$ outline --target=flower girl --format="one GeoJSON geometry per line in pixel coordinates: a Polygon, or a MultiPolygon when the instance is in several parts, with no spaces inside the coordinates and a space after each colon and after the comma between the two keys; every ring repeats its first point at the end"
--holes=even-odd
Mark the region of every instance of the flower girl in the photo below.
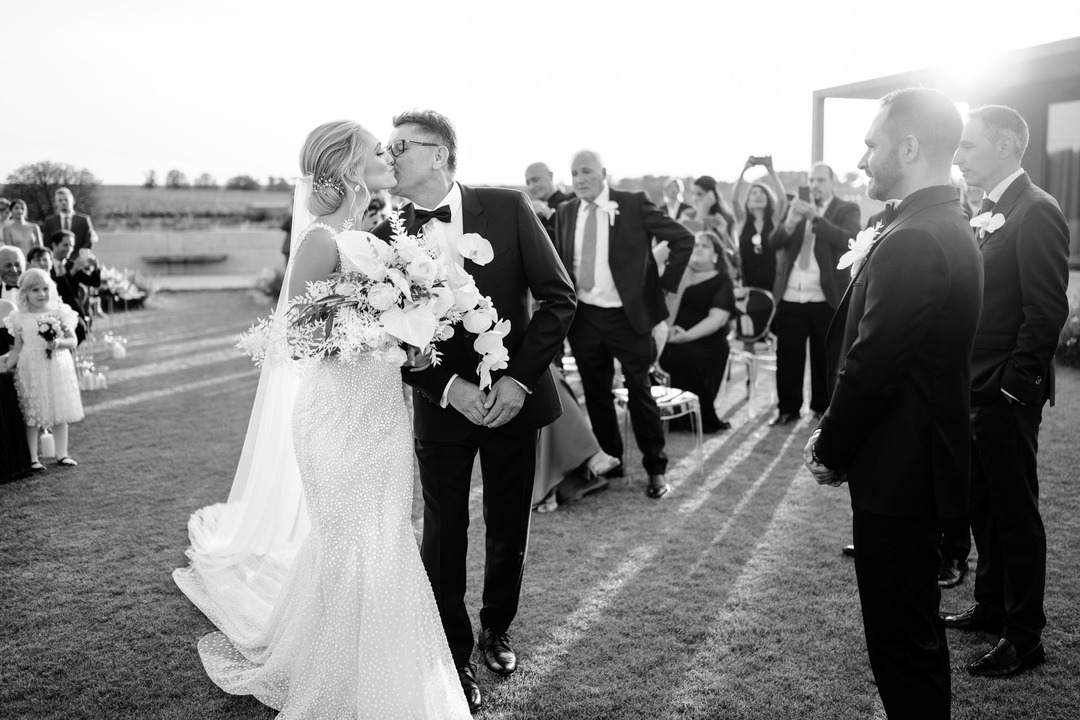
{"type": "Polygon", "coordinates": [[[38,457],[38,427],[51,427],[55,437],[58,466],[73,466],[78,464],[68,454],[68,423],[81,420],[84,416],[72,352],[76,346],[75,327],[78,319],[76,313],[59,301],[56,286],[44,270],[33,268],[26,271],[19,279],[18,309],[3,320],[14,339],[14,344],[2,370],[16,367],[15,380],[20,405],[27,425],[26,435],[34,471],[45,470],[38,457]]]}

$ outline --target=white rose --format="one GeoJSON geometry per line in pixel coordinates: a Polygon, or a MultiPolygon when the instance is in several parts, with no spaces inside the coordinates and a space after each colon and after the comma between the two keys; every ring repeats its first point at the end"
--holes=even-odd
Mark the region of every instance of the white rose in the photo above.
{"type": "Polygon", "coordinates": [[[382,357],[384,361],[396,367],[400,367],[406,362],[407,358],[406,351],[399,346],[396,345],[382,352],[382,357]]]}
{"type": "Polygon", "coordinates": [[[423,249],[414,236],[404,235],[395,238],[393,247],[404,262],[410,263],[419,256],[426,254],[423,249]]]}
{"type": "Polygon", "coordinates": [[[387,310],[395,304],[399,298],[400,294],[397,288],[383,283],[370,287],[367,295],[368,303],[375,309],[379,311],[387,310]]]}
{"type": "Polygon", "coordinates": [[[466,313],[463,320],[463,324],[466,330],[473,333],[482,333],[488,331],[497,320],[497,315],[493,309],[485,308],[474,308],[466,313]]]}
{"type": "Polygon", "coordinates": [[[464,257],[479,265],[485,265],[493,259],[494,255],[493,249],[489,241],[476,233],[466,233],[460,239],[457,244],[457,250],[464,257]]]}
{"type": "Polygon", "coordinates": [[[421,254],[414,258],[408,265],[407,269],[410,280],[414,283],[423,285],[428,283],[435,278],[438,270],[438,265],[434,260],[425,254],[421,254]]]}

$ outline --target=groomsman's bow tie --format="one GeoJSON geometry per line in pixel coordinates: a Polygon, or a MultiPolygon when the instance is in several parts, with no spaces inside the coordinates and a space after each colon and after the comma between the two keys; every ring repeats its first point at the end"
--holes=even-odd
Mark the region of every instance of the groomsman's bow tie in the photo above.
{"type": "Polygon", "coordinates": [[[898,209],[899,203],[890,202],[886,204],[883,222],[886,226],[892,223],[898,215],[898,209]]]}
{"type": "Polygon", "coordinates": [[[449,206],[443,205],[433,211],[426,210],[417,208],[415,212],[415,224],[418,226],[425,224],[428,220],[433,219],[446,223],[451,222],[452,215],[449,206]]]}
{"type": "Polygon", "coordinates": [[[992,211],[996,203],[988,198],[984,198],[980,206],[979,213],[980,214],[992,211]]]}
{"type": "Polygon", "coordinates": [[[5,292],[7,290],[17,290],[19,286],[15,285],[10,285],[5,283],[3,287],[4,287],[5,292]]]}

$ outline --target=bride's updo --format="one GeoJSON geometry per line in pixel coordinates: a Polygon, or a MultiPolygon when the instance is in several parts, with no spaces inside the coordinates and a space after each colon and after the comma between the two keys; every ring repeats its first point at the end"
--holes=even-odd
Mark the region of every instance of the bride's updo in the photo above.
{"type": "Polygon", "coordinates": [[[362,180],[364,162],[370,149],[364,141],[362,126],[353,121],[342,120],[326,123],[316,128],[308,135],[300,154],[300,164],[302,175],[311,176],[312,192],[307,207],[316,217],[331,214],[338,210],[348,195],[348,185],[352,184],[357,197],[354,205],[359,208],[366,205],[370,195],[362,180]],[[345,178],[346,174],[355,175],[351,182],[345,178]]]}

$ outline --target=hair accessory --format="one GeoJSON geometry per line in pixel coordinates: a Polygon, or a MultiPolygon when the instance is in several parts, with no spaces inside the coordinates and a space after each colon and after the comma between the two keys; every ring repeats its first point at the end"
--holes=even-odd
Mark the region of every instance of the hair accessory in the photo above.
{"type": "Polygon", "coordinates": [[[315,192],[317,193],[325,189],[332,189],[339,195],[343,196],[345,194],[343,185],[340,181],[332,180],[325,176],[321,176],[313,181],[313,187],[315,192]]]}

